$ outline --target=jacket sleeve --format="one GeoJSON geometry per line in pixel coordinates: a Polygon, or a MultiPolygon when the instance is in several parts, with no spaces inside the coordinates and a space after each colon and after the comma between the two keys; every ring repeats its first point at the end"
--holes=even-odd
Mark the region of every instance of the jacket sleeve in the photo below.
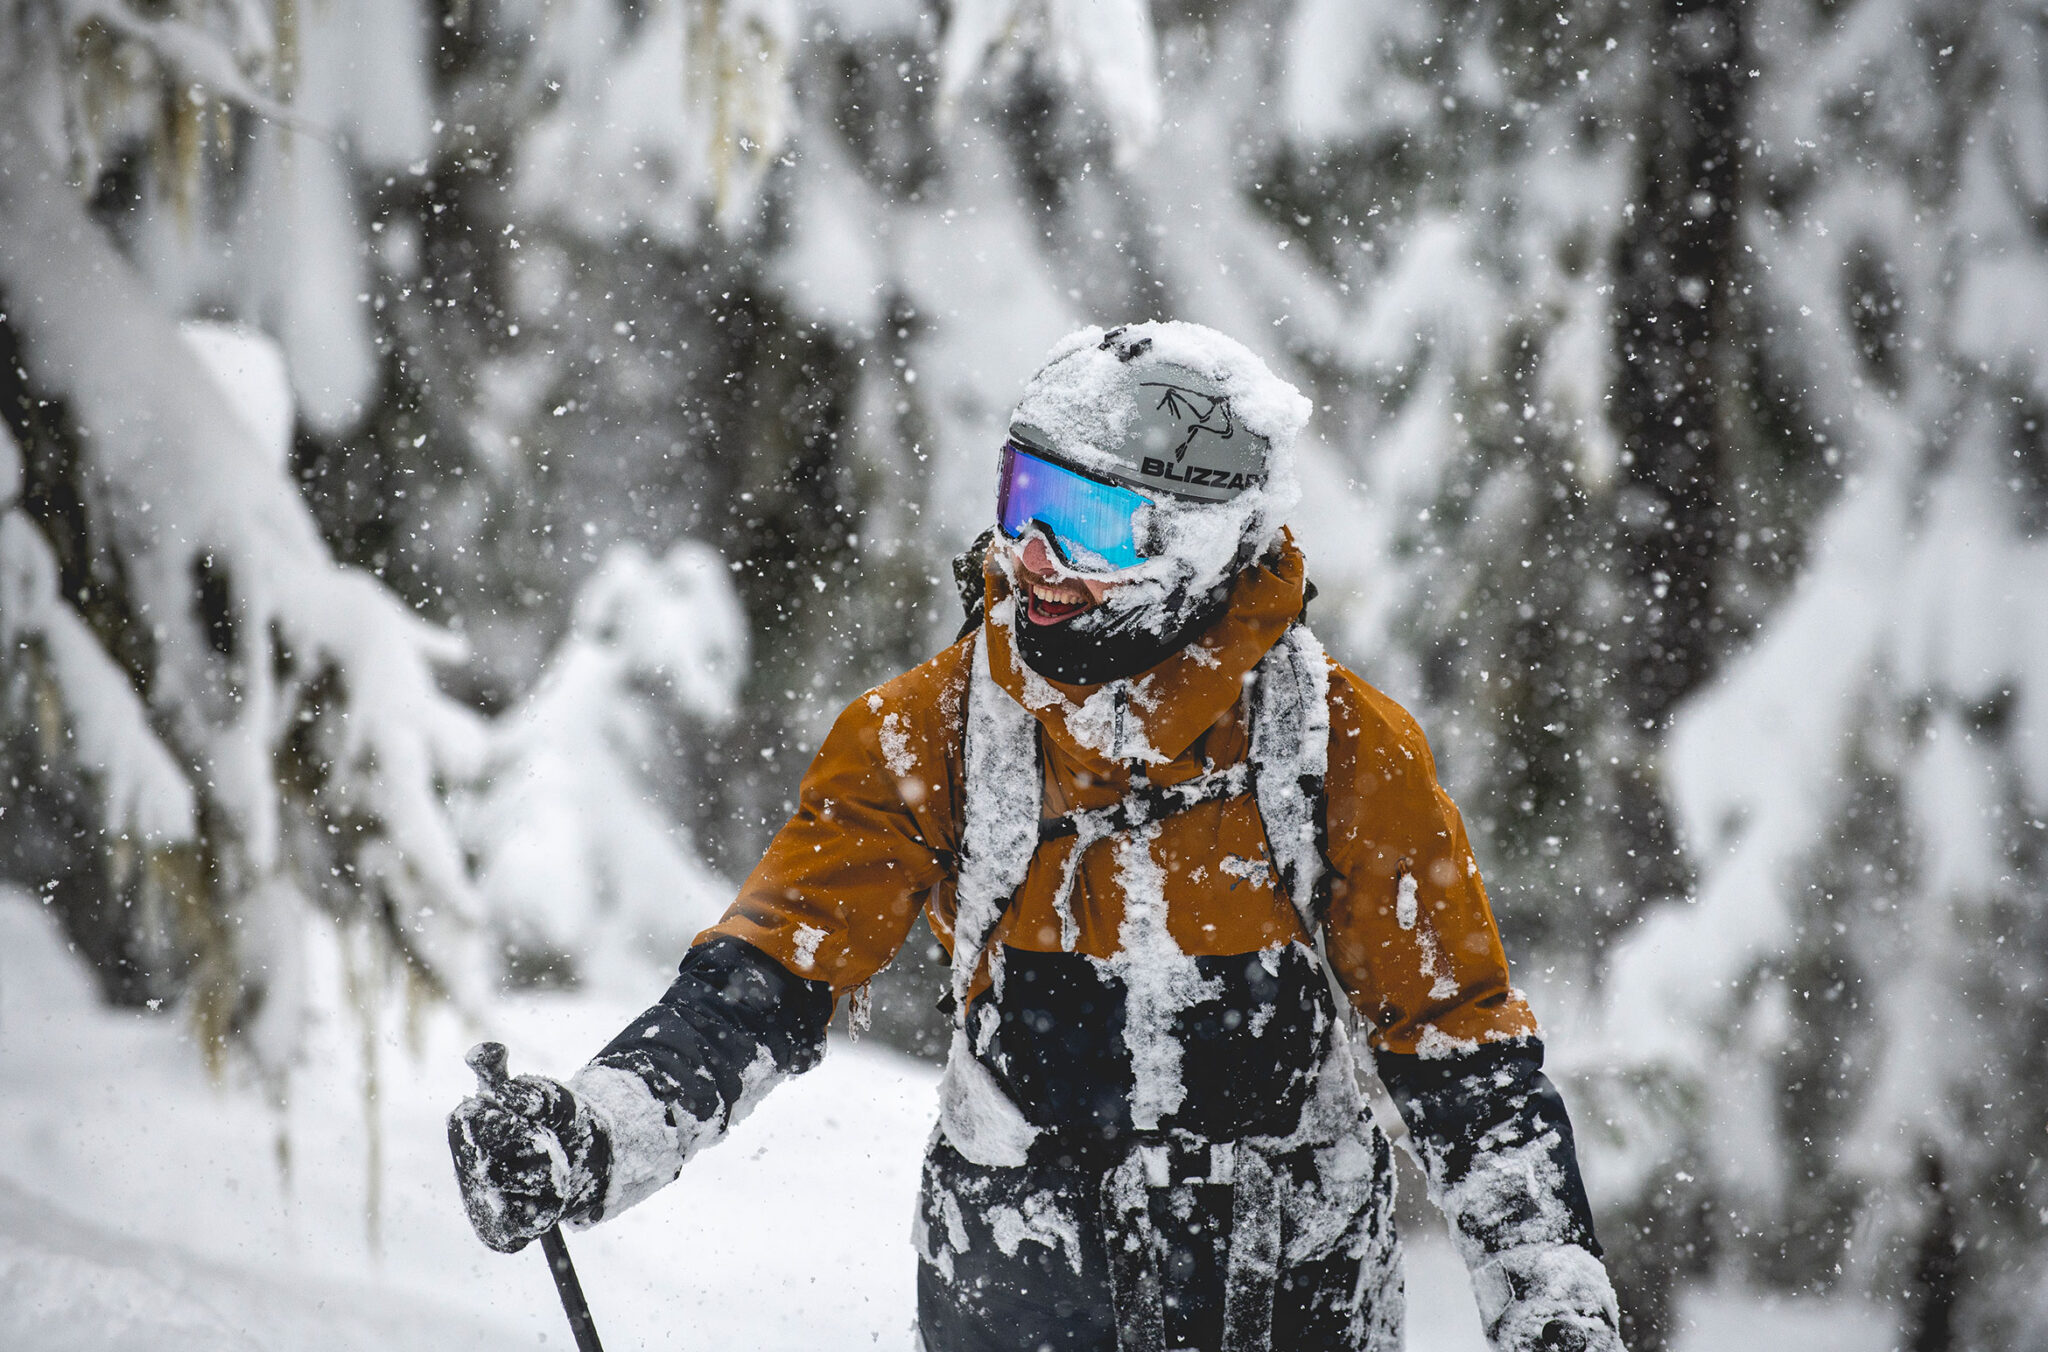
{"type": "Polygon", "coordinates": [[[718,935],[691,948],[662,999],[620,1032],[569,1084],[603,1123],[610,1145],[609,1174],[597,1207],[577,1220],[588,1225],[631,1206],[673,1180],[691,1155],[719,1139],[777,1083],[816,1065],[822,1056],[834,998],[826,983],[797,977],[772,958],[740,940],[718,935]]]}
{"type": "Polygon", "coordinates": [[[1457,1228],[1459,1244],[1469,1263],[1517,1247],[1534,1244],[1573,1244],[1600,1255],[1577,1159],[1573,1133],[1561,1096],[1542,1071],[1543,1045],[1531,1036],[1439,1060],[1382,1051],[1376,1058],[1378,1072],[1406,1123],[1434,1197],[1457,1228]]]}
{"type": "Polygon", "coordinates": [[[1462,818],[1438,782],[1429,746],[1412,718],[1394,702],[1341,668],[1332,671],[1330,748],[1326,786],[1329,859],[1332,867],[1328,927],[1330,961],[1371,1030],[1369,1041],[1375,1051],[1438,1057],[1535,1034],[1537,1020],[1509,979],[1507,964],[1462,818]]]}
{"type": "Polygon", "coordinates": [[[1342,670],[1333,673],[1328,819],[1333,873],[1329,932],[1331,962],[1369,1026],[1375,1064],[1405,1122],[1433,1199],[1444,1212],[1473,1279],[1490,1338],[1517,1319],[1602,1311],[1611,1328],[1613,1303],[1563,1101],[1542,1070],[1544,1050],[1528,1002],[1510,983],[1506,960],[1460,814],[1440,785],[1426,741],[1410,716],[1392,701],[1342,670]]]}
{"type": "Polygon", "coordinates": [[[836,998],[868,980],[898,952],[927,893],[943,877],[958,755],[947,751],[947,655],[859,698],[842,713],[804,776],[797,811],[776,837],[722,920],[699,935],[665,996],[612,1041],[570,1083],[601,1120],[611,1143],[610,1174],[598,1205],[576,1220],[588,1224],[634,1204],[674,1179],[691,1155],[722,1137],[773,1085],[818,1063],[836,998]]]}
{"type": "Polygon", "coordinates": [[[896,955],[933,888],[949,876],[959,837],[955,813],[962,773],[959,707],[965,682],[965,649],[958,645],[909,673],[857,698],[838,718],[802,781],[796,812],[774,839],[723,918],[698,940],[721,934],[744,940],[800,976],[827,982],[836,997],[860,987],[896,955]]]}

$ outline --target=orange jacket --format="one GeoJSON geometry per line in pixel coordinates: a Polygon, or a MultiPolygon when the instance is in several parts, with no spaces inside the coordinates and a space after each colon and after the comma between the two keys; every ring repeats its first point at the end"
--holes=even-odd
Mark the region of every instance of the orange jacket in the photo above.
{"type": "MultiPolygon", "coordinates": [[[[963,707],[972,650],[965,639],[906,674],[859,696],[840,716],[804,777],[796,813],[780,831],[725,916],[697,941],[730,934],[765,952],[797,975],[828,982],[837,996],[863,985],[898,952],[921,909],[950,947],[954,906],[951,864],[959,853],[964,798],[963,707]]],[[[1334,663],[1330,673],[1330,745],[1326,787],[1331,894],[1327,956],[1379,1049],[1428,1055],[1535,1032],[1535,1019],[1510,976],[1461,816],[1437,782],[1431,751],[1413,719],[1392,700],[1334,663]]],[[[1248,751],[1242,680],[1303,610],[1304,559],[1285,536],[1278,549],[1235,579],[1226,614],[1195,643],[1132,682],[1130,713],[1161,760],[1144,767],[1150,783],[1169,786],[1242,760],[1248,751]]],[[[1279,888],[1256,805],[1250,794],[1195,806],[1161,821],[1151,850],[1164,871],[1168,930],[1186,954],[1241,955],[1306,937],[1298,912],[1279,888]]],[[[1007,625],[991,618],[979,630],[995,681],[1039,718],[1045,775],[1042,815],[1105,807],[1124,797],[1132,768],[1090,751],[1069,722],[1092,688],[1050,682],[1020,665],[1007,625]]],[[[1053,898],[1076,838],[1041,842],[1021,889],[989,943],[1055,953],[1062,938],[1053,898]]],[[[1079,860],[1071,901],[1078,951],[1102,959],[1115,954],[1124,907],[1110,840],[1099,840],[1079,860]]],[[[1008,583],[994,566],[987,568],[989,616],[1007,614],[1008,583]]]]}

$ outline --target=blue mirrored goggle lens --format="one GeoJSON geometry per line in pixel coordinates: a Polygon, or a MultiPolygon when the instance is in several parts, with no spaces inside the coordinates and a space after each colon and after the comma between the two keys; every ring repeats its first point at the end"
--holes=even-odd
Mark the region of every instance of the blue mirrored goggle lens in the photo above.
{"type": "Polygon", "coordinates": [[[1070,567],[1100,572],[1131,567],[1143,561],[1134,537],[1136,515],[1149,500],[1135,490],[1094,480],[1006,443],[1003,454],[999,495],[999,526],[1010,539],[1020,539],[1030,525],[1037,522],[1049,532],[1070,567]]]}

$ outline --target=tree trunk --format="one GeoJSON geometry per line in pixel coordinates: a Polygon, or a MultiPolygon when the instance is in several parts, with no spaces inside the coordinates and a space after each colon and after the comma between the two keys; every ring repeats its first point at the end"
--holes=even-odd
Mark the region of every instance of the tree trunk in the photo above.
{"type": "MultiPolygon", "coordinates": [[[[1633,620],[1622,664],[1622,696],[1637,754],[1625,775],[1613,869],[1630,896],[1624,914],[1688,892],[1690,880],[1655,770],[1655,744],[1677,704],[1710,675],[1720,649],[1716,574],[1725,531],[1721,494],[1726,455],[1724,401],[1734,396],[1727,357],[1738,248],[1740,75],[1745,43],[1738,0],[1665,0],[1647,39],[1649,57],[1633,219],[1621,235],[1616,266],[1617,420],[1625,464],[1620,512],[1633,620]]],[[[1668,1345],[1673,1274],[1668,1263],[1620,1263],[1616,1269],[1631,1349],[1652,1352],[1668,1345]]],[[[1685,1216],[1661,1215],[1652,1227],[1672,1249],[1683,1244],[1685,1216]]]]}
{"type": "Polygon", "coordinates": [[[1913,1352],[1947,1352],[1955,1344],[1954,1313],[1957,1302],[1961,1266],[1957,1240],[1955,1212],[1950,1200],[1946,1171],[1939,1155],[1930,1147],[1922,1159],[1922,1181],[1927,1194],[1928,1219],[1915,1256],[1915,1266],[1907,1292],[1907,1347],[1913,1352]]]}
{"type": "Polygon", "coordinates": [[[1629,666],[1631,703],[1638,718],[1661,721],[1708,674],[1714,657],[1715,569],[1722,531],[1721,472],[1724,460],[1721,369],[1737,242],[1739,98],[1736,72],[1743,48],[1739,6],[1730,0],[1665,0],[1665,21],[1654,33],[1649,115],[1643,121],[1638,199],[1632,228],[1622,236],[1617,300],[1621,370],[1618,410],[1627,469],[1629,560],[1646,603],[1629,666]]]}
{"type": "MultiPolygon", "coordinates": [[[[1715,581],[1725,530],[1721,497],[1727,423],[1722,404],[1734,394],[1725,374],[1738,239],[1740,98],[1738,76],[1745,46],[1740,5],[1733,0],[1665,0],[1661,20],[1651,29],[1633,219],[1621,236],[1616,267],[1617,422],[1623,448],[1622,533],[1635,613],[1623,666],[1623,697],[1646,771],[1652,743],[1679,702],[1710,675],[1719,650],[1720,623],[1715,581]]],[[[1614,864],[1641,907],[1686,891],[1687,876],[1653,772],[1645,772],[1622,807],[1621,855],[1614,864]]]]}

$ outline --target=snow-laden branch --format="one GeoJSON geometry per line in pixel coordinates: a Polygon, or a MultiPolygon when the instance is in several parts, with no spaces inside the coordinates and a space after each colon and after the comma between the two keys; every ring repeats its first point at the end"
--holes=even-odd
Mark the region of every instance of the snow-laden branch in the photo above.
{"type": "Polygon", "coordinates": [[[1052,70],[1071,88],[1084,93],[1108,121],[1117,164],[1127,166],[1152,145],[1160,131],[1162,110],[1157,71],[1157,46],[1149,5],[1142,0],[962,0],[949,8],[946,30],[938,54],[940,70],[938,123],[951,128],[963,98],[991,65],[1035,51],[1045,55],[1052,70]]]}
{"type": "Polygon", "coordinates": [[[735,889],[700,861],[651,760],[672,725],[720,728],[734,717],[748,658],[746,620],[721,558],[706,546],[687,541],[658,561],[634,545],[615,551],[581,590],[572,627],[533,691],[492,725],[488,783],[460,805],[465,835],[478,861],[478,881],[503,950],[538,960],[563,956],[586,967],[653,960],[663,967],[726,907],[735,889]]]}
{"type": "Polygon", "coordinates": [[[475,773],[482,748],[479,720],[439,691],[433,668],[463,654],[456,637],[421,620],[370,576],[335,564],[284,466],[283,445],[269,448],[97,225],[11,105],[0,104],[0,286],[28,380],[67,410],[75,425],[80,476],[90,487],[92,545],[118,557],[130,609],[152,627],[152,669],[146,673],[147,719],[205,800],[228,906],[296,866],[314,891],[342,886],[327,859],[296,858],[289,841],[320,838],[287,825],[295,813],[319,812],[356,872],[345,886],[378,894],[401,943],[442,982],[459,988],[471,979],[455,952],[475,903],[440,785],[475,773]],[[281,786],[287,756],[314,757],[315,803],[289,801],[281,786]]]}
{"type": "MultiPolygon", "coordinates": [[[[0,652],[36,644],[63,709],[63,728],[43,727],[44,736],[67,736],[73,757],[99,780],[105,830],[112,836],[130,831],[148,846],[191,839],[196,829],[196,799],[185,772],[159,738],[125,673],[113,662],[77,613],[59,600],[56,562],[36,525],[20,510],[0,514],[0,652]]],[[[0,455],[11,451],[5,429],[0,427],[0,455]]]]}
{"type": "Polygon", "coordinates": [[[324,135],[324,131],[258,86],[244,67],[268,61],[275,39],[269,25],[255,6],[237,5],[226,11],[237,33],[233,44],[207,29],[178,15],[143,16],[121,0],[64,0],[64,7],[72,32],[96,22],[109,31],[143,44],[187,83],[202,87],[212,95],[239,104],[275,122],[324,135]]]}

